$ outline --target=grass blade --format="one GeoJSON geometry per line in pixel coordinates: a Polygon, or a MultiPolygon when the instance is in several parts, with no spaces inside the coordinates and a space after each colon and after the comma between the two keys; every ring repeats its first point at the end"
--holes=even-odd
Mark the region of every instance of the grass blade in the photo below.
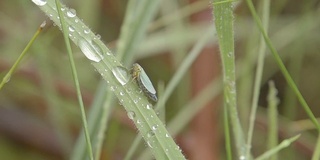
{"type": "MultiPolygon", "coordinates": [[[[214,4],[213,6],[214,12],[214,16],[215,24],[218,36],[221,59],[222,59],[223,73],[224,99],[224,107],[228,107],[227,108],[231,122],[233,134],[239,159],[246,159],[246,148],[245,139],[241,125],[239,120],[237,108],[236,87],[235,65],[234,50],[234,39],[233,20],[234,22],[233,16],[233,12],[232,3],[230,2],[228,3],[214,4]]],[[[218,0],[214,3],[222,2],[218,0]]]]}
{"type": "MultiPolygon", "coordinates": [[[[259,45],[260,45],[258,53],[258,59],[256,72],[254,82],[254,86],[252,102],[251,107],[249,122],[248,132],[247,143],[248,149],[246,155],[248,157],[250,156],[250,152],[252,144],[251,145],[252,141],[254,126],[254,124],[256,116],[256,111],[258,106],[258,102],[260,93],[260,89],[264,65],[264,61],[266,49],[266,46],[263,40],[263,38],[261,35],[259,45]]],[[[265,29],[267,29],[269,22],[270,2],[270,0],[265,0],[261,2],[261,3],[263,15],[263,24],[265,29]]]]}
{"type": "MultiPolygon", "coordinates": [[[[270,149],[275,148],[278,143],[278,114],[277,107],[279,103],[279,99],[277,97],[277,93],[278,91],[275,86],[273,81],[270,81],[269,84],[268,104],[268,125],[269,123],[268,130],[268,139],[267,148],[270,149]]],[[[272,156],[271,155],[270,160],[276,160],[278,159],[276,154],[272,156]]]]}
{"type": "Polygon", "coordinates": [[[284,140],[276,147],[268,151],[256,158],[256,160],[262,160],[267,159],[278,152],[282,149],[287,147],[292,143],[297,140],[300,136],[300,135],[301,134],[297,135],[291,138],[284,140]]]}
{"type": "Polygon", "coordinates": [[[71,45],[69,41],[68,34],[68,30],[66,24],[64,20],[64,16],[61,10],[61,5],[59,0],[55,0],[56,5],[56,9],[58,12],[62,30],[68,53],[69,58],[71,67],[72,69],[72,73],[77,94],[78,100],[80,107],[81,114],[83,126],[84,129],[87,146],[87,151],[89,154],[90,159],[92,160],[94,159],[93,154],[90,137],[88,130],[87,121],[84,106],[81,93],[80,86],[77,73],[75,64],[74,59],[72,53],[71,45]]]}
{"type": "Polygon", "coordinates": [[[301,93],[290,75],[282,61],[277,51],[274,47],[269,37],[264,29],[261,21],[256,12],[252,2],[251,0],[246,0],[247,4],[254,19],[259,29],[262,34],[266,44],[270,50],[280,69],[286,80],[288,84],[296,95],[303,108],[309,117],[316,127],[318,131],[319,133],[320,131],[320,126],[314,115],[311,110],[301,93]]]}
{"type": "Polygon", "coordinates": [[[46,23],[45,20],[39,27],[27,45],[22,52],[18,58],[15,62],[13,66],[10,68],[9,72],[5,75],[0,84],[0,91],[4,85],[9,81],[10,81],[10,79],[16,69],[21,61],[24,57],[31,46],[43,29],[45,27],[46,23]]]}

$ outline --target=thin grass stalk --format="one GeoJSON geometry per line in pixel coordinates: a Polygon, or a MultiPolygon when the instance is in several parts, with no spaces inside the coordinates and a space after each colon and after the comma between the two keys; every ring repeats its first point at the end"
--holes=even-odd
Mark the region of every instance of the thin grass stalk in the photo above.
{"type": "Polygon", "coordinates": [[[52,43],[53,37],[46,35],[46,39],[42,40],[40,45],[35,45],[33,46],[35,54],[36,63],[36,67],[40,70],[38,71],[40,78],[41,82],[40,84],[43,96],[44,96],[46,103],[48,107],[48,115],[54,131],[58,138],[58,142],[61,146],[61,151],[62,149],[64,159],[70,159],[70,152],[72,147],[73,141],[72,135],[69,131],[69,126],[64,105],[61,104],[61,100],[58,93],[57,89],[55,86],[55,81],[56,75],[52,74],[54,72],[55,68],[49,64],[52,55],[48,54],[43,54],[43,51],[48,50],[52,43]]]}
{"type": "Polygon", "coordinates": [[[226,107],[224,107],[223,109],[224,127],[225,143],[226,154],[227,160],[232,160],[232,150],[231,143],[230,126],[228,114],[228,111],[226,107]]]}
{"type": "MultiPolygon", "coordinates": [[[[270,81],[269,84],[269,91],[267,99],[268,99],[268,131],[267,148],[270,149],[275,148],[278,144],[278,114],[277,107],[279,103],[279,99],[277,97],[277,92],[278,92],[273,81],[270,81]]],[[[278,158],[277,154],[275,154],[270,157],[270,160],[277,160],[278,158]]]]}
{"type": "Polygon", "coordinates": [[[39,35],[45,26],[46,25],[46,21],[44,21],[39,27],[35,33],[26,46],[18,58],[15,62],[13,66],[11,67],[9,71],[3,78],[0,84],[0,91],[4,85],[8,82],[10,81],[11,77],[16,69],[17,68],[31,46],[39,35]]]}
{"type": "Polygon", "coordinates": [[[272,155],[276,154],[281,150],[287,147],[292,143],[297,140],[300,136],[300,135],[300,134],[293,137],[283,140],[280,144],[270,150],[269,150],[261,155],[254,160],[264,160],[269,159],[272,155]]]}
{"type": "MultiPolygon", "coordinates": [[[[258,59],[255,77],[254,81],[253,96],[252,101],[250,114],[248,131],[247,142],[248,149],[247,150],[246,156],[249,157],[250,155],[251,148],[252,144],[252,140],[254,128],[254,124],[256,116],[256,111],[258,106],[258,102],[260,93],[260,89],[263,71],[264,65],[264,61],[266,49],[266,46],[263,40],[263,38],[261,35],[260,39],[258,55],[258,59]]],[[[270,0],[263,0],[261,3],[262,7],[263,27],[267,30],[269,22],[270,2],[270,0]]]]}
{"type": "Polygon", "coordinates": [[[301,93],[287,70],[279,55],[277,51],[274,47],[271,41],[263,27],[262,23],[256,12],[253,4],[251,0],[246,0],[247,4],[252,15],[259,29],[262,34],[266,44],[270,50],[275,60],[278,65],[288,84],[296,95],[303,108],[309,117],[316,127],[319,133],[320,133],[320,126],[314,115],[311,110],[301,93]]]}
{"type": "Polygon", "coordinates": [[[313,157],[312,155],[312,160],[319,160],[320,158],[320,134],[318,134],[316,146],[314,150],[313,157]]]}
{"type": "Polygon", "coordinates": [[[94,160],[90,137],[88,129],[86,115],[82,98],[81,89],[80,91],[80,86],[77,73],[75,64],[73,56],[70,42],[68,36],[68,31],[65,20],[64,21],[64,16],[61,10],[61,5],[59,0],[55,0],[56,6],[57,11],[60,18],[60,21],[63,34],[67,50],[70,63],[72,69],[72,73],[74,82],[76,89],[79,106],[80,108],[82,121],[85,134],[86,141],[87,145],[87,151],[91,160],[94,160]]]}

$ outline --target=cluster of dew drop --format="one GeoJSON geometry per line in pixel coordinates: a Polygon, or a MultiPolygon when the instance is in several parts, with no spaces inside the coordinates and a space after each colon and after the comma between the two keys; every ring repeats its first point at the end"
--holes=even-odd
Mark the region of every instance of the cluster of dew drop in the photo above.
{"type": "MultiPolygon", "coordinates": [[[[104,57],[104,55],[110,55],[112,54],[108,51],[105,52],[107,53],[103,53],[102,50],[96,42],[96,40],[100,39],[100,35],[94,35],[89,34],[92,33],[90,29],[86,26],[82,24],[81,32],[77,32],[78,29],[71,25],[67,27],[69,32],[69,36],[74,42],[78,44],[79,47],[86,57],[90,60],[94,62],[100,62],[104,57]],[[79,38],[74,38],[77,37],[79,38]]],[[[61,10],[65,14],[67,19],[73,21],[76,23],[78,23],[82,21],[77,17],[76,16],[76,12],[74,9],[70,8],[62,7],[61,10]]],[[[47,0],[32,0],[35,4],[39,6],[43,6],[47,4],[47,0]]],[[[55,21],[54,25],[59,24],[59,28],[61,29],[60,23],[55,21]]],[[[49,17],[53,20],[54,15],[50,14],[49,13],[49,17]]],[[[59,15],[55,18],[59,19],[59,15]]],[[[54,10],[56,10],[55,7],[54,10]]]]}

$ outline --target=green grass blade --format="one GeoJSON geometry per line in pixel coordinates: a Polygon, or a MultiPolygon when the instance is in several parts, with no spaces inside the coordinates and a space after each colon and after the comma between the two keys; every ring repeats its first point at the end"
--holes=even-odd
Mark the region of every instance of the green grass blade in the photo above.
{"type": "Polygon", "coordinates": [[[316,146],[314,150],[314,152],[312,156],[312,160],[319,160],[320,158],[320,135],[319,133],[317,140],[316,146]]]}
{"type": "Polygon", "coordinates": [[[224,116],[223,115],[224,123],[223,121],[224,125],[225,142],[226,154],[227,160],[232,160],[232,150],[231,143],[230,126],[228,114],[228,111],[226,107],[223,108],[223,112],[224,116]]]}
{"type": "Polygon", "coordinates": [[[4,76],[0,84],[0,91],[4,85],[8,82],[9,82],[11,77],[16,69],[20,63],[21,61],[24,57],[31,46],[41,32],[44,27],[45,27],[46,24],[45,20],[39,27],[29,42],[13,65],[10,69],[8,73],[4,76]]]}
{"type": "MultiPolygon", "coordinates": [[[[259,44],[258,57],[257,68],[256,70],[254,84],[252,101],[250,114],[248,131],[247,142],[248,149],[247,150],[246,156],[249,157],[252,144],[252,140],[254,127],[254,124],[256,116],[256,111],[258,106],[258,102],[260,93],[260,89],[264,65],[264,61],[266,49],[266,46],[263,40],[263,37],[261,36],[259,44]]],[[[270,0],[265,0],[261,2],[262,9],[263,23],[264,27],[267,31],[267,29],[269,22],[270,2],[270,0]]]]}
{"type": "Polygon", "coordinates": [[[89,154],[90,159],[93,160],[93,154],[90,137],[88,130],[87,121],[84,106],[81,93],[80,86],[77,73],[75,64],[73,56],[70,42],[69,42],[67,25],[64,19],[64,16],[61,10],[61,5],[59,0],[55,0],[56,5],[56,9],[58,12],[60,18],[61,28],[63,33],[64,39],[68,53],[69,58],[71,67],[72,69],[72,73],[77,94],[78,100],[80,107],[81,114],[83,126],[84,129],[87,146],[87,151],[89,154]]]}
{"type": "Polygon", "coordinates": [[[297,140],[300,136],[300,135],[301,134],[297,135],[288,139],[284,140],[276,147],[268,151],[256,158],[256,160],[264,160],[269,158],[273,155],[280,151],[282,149],[287,147],[292,143],[297,140]]]}
{"type": "MultiPolygon", "coordinates": [[[[278,144],[278,114],[277,107],[279,103],[279,99],[277,97],[278,90],[277,90],[273,81],[271,81],[270,80],[269,85],[268,102],[268,137],[267,148],[270,149],[271,149],[277,146],[278,144]]],[[[276,160],[278,159],[276,154],[272,156],[271,155],[270,160],[276,160]]]]}
{"type": "Polygon", "coordinates": [[[314,115],[311,110],[304,98],[300,92],[298,88],[287,70],[280,57],[277,51],[274,47],[269,37],[264,29],[261,21],[256,12],[253,4],[251,0],[246,0],[247,4],[254,19],[259,29],[262,34],[266,44],[270,50],[280,69],[286,80],[288,84],[296,95],[303,108],[311,120],[317,128],[318,132],[320,132],[320,126],[314,115]]]}
{"type": "MultiPolygon", "coordinates": [[[[220,53],[222,61],[223,71],[224,100],[225,106],[228,110],[229,115],[233,134],[239,159],[247,159],[246,154],[247,146],[246,148],[245,139],[238,115],[236,97],[236,83],[235,70],[234,47],[234,39],[233,20],[234,22],[232,3],[226,3],[215,5],[214,3],[213,7],[214,13],[213,12],[219,43],[220,53]]],[[[222,2],[220,1],[214,1],[217,2],[222,2]]]]}

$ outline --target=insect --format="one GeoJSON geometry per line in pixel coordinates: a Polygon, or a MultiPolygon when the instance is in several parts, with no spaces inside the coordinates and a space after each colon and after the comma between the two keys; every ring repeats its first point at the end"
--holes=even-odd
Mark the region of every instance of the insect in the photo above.
{"type": "Polygon", "coordinates": [[[133,65],[132,72],[132,76],[137,82],[139,87],[149,98],[155,102],[157,101],[156,91],[152,84],[152,83],[144,70],[138,63],[134,63],[133,65]]]}

